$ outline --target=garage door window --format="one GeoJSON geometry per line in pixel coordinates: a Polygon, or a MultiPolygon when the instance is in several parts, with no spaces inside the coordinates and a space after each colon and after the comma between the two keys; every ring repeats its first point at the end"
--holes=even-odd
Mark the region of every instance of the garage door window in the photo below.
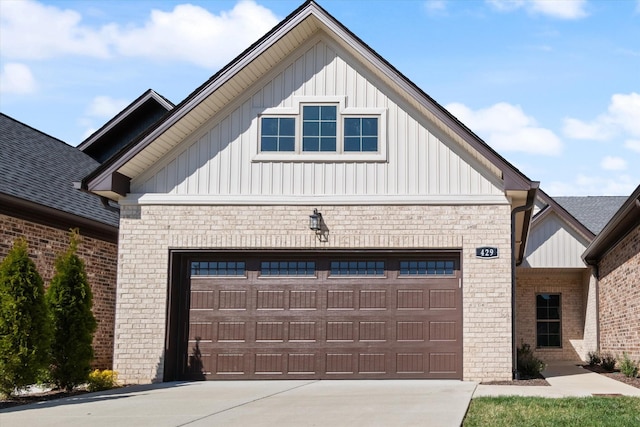
{"type": "Polygon", "coordinates": [[[215,261],[211,262],[205,261],[193,261],[191,264],[191,276],[244,276],[246,268],[245,266],[245,262],[239,262],[215,261]]]}
{"type": "Polygon", "coordinates": [[[351,276],[355,275],[362,276],[364,275],[369,276],[384,276],[385,269],[385,265],[384,261],[331,261],[331,275],[340,276],[351,276]]]}
{"type": "Polygon", "coordinates": [[[261,276],[315,276],[316,268],[315,262],[311,261],[265,261],[261,263],[261,270],[260,272],[261,276]]]}
{"type": "Polygon", "coordinates": [[[455,264],[453,260],[435,260],[431,261],[412,260],[408,261],[400,261],[400,270],[399,274],[402,276],[441,275],[453,275],[455,272],[455,264]]]}

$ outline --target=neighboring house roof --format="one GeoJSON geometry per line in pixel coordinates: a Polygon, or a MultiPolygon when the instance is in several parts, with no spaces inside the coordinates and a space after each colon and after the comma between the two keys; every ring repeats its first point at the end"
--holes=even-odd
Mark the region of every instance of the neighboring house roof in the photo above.
{"type": "Polygon", "coordinates": [[[604,227],[624,202],[627,198],[623,196],[588,196],[584,197],[552,197],[556,202],[571,215],[588,229],[592,233],[595,235],[599,234],[604,227]]]}
{"type": "Polygon", "coordinates": [[[21,217],[36,215],[41,221],[53,223],[59,220],[66,226],[74,225],[91,228],[96,232],[107,235],[112,239],[116,236],[119,222],[119,214],[105,207],[98,197],[74,189],[73,182],[79,181],[97,167],[99,163],[76,148],[20,122],[0,112],[0,172],[0,212],[10,215],[21,217]]]}
{"type": "Polygon", "coordinates": [[[169,111],[174,108],[174,104],[150,88],[80,144],[77,148],[102,163],[121,149],[141,134],[169,111]]]}
{"type": "Polygon", "coordinates": [[[596,265],[603,256],[626,236],[630,232],[640,225],[640,185],[634,191],[622,204],[587,248],[582,256],[583,260],[590,265],[596,265]]]}

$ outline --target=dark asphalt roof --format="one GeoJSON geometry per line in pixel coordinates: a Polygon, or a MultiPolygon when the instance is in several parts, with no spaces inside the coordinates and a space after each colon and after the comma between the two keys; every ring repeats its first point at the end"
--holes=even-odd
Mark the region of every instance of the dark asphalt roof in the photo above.
{"type": "Polygon", "coordinates": [[[621,196],[587,196],[575,197],[553,197],[553,199],[593,233],[597,236],[604,227],[627,199],[627,197],[621,196]]]}
{"type": "Polygon", "coordinates": [[[105,209],[98,197],[79,191],[73,187],[73,182],[78,181],[98,167],[99,163],[84,153],[62,141],[45,134],[0,112],[0,192],[48,207],[117,227],[119,217],[117,213],[105,209]]]}

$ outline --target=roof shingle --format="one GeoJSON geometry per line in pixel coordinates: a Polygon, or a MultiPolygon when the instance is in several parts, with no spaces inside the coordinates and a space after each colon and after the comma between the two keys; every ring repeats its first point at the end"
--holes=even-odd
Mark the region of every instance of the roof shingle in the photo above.
{"type": "Polygon", "coordinates": [[[80,191],[74,188],[73,183],[80,180],[99,166],[98,162],[74,147],[43,133],[0,112],[0,192],[48,207],[113,226],[118,228],[119,214],[105,208],[98,197],[80,191]]]}
{"type": "Polygon", "coordinates": [[[623,196],[584,196],[576,197],[571,196],[567,197],[553,197],[553,199],[575,218],[597,236],[603,228],[623,204],[627,198],[623,196]]]}

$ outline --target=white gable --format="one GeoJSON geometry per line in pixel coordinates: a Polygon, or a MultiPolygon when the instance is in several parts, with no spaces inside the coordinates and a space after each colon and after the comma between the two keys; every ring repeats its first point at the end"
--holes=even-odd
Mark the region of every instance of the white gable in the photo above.
{"type": "Polygon", "coordinates": [[[571,227],[554,212],[552,212],[533,224],[529,233],[523,266],[538,268],[584,268],[585,264],[580,257],[588,245],[588,241],[571,227]]]}
{"type": "Polygon", "coordinates": [[[153,166],[132,181],[133,198],[155,197],[158,201],[166,194],[175,202],[179,199],[192,200],[205,197],[208,202],[236,197],[248,202],[252,199],[286,197],[324,196],[329,198],[352,197],[363,201],[399,197],[415,198],[426,197],[466,200],[472,199],[505,200],[499,178],[482,166],[446,136],[439,134],[436,127],[399,97],[345,51],[326,37],[317,36],[299,48],[278,67],[211,119],[153,166]],[[295,111],[301,99],[341,101],[341,109],[380,112],[384,133],[380,141],[384,146],[378,158],[342,158],[338,153],[329,158],[314,159],[289,157],[262,159],[258,155],[259,115],[266,112],[295,111]]]}

